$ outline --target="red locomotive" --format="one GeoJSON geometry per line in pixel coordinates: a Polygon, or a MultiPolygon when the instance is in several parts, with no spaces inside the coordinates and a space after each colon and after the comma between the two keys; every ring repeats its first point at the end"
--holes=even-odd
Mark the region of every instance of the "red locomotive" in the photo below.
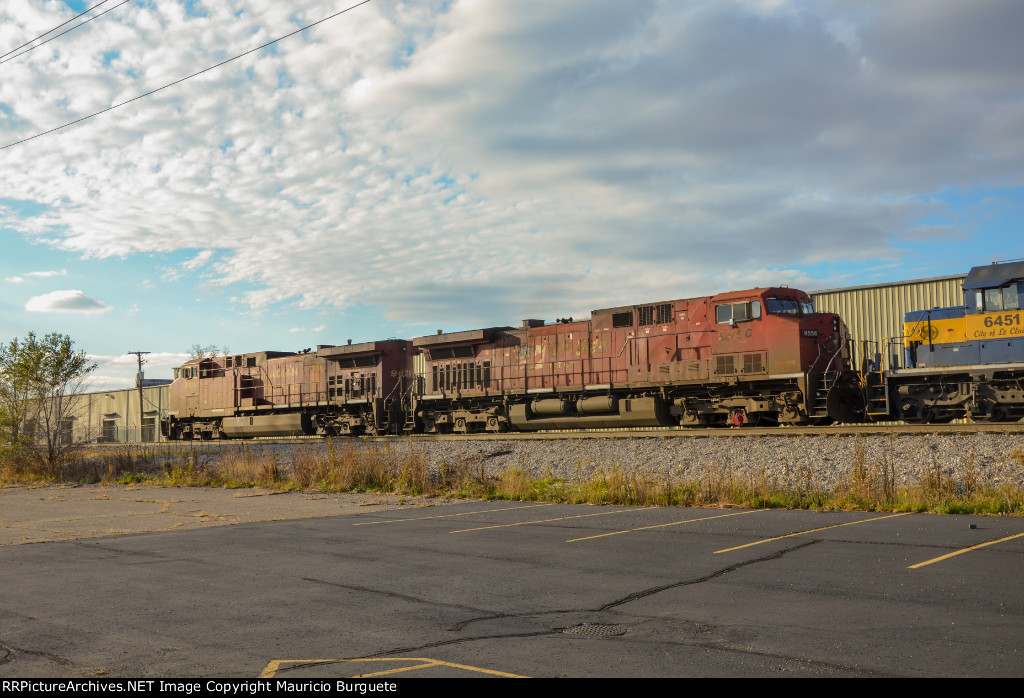
{"type": "Polygon", "coordinates": [[[264,352],[197,359],[175,369],[169,397],[168,416],[162,421],[163,434],[170,439],[244,438],[258,436],[347,435],[399,433],[407,428],[404,419],[409,412],[411,343],[394,339],[376,342],[320,347],[314,352],[264,352]]]}
{"type": "Polygon", "coordinates": [[[337,347],[318,347],[317,352],[293,354],[270,352],[195,360],[176,370],[164,432],[168,438],[221,438],[307,434],[379,434],[417,431],[467,433],[553,429],[769,423],[808,423],[863,416],[861,384],[850,366],[847,328],[836,314],[815,313],[807,293],[789,288],[761,288],[711,296],[597,310],[586,320],[565,319],[552,324],[527,319],[521,328],[499,327],[337,347]]]}
{"type": "Polygon", "coordinates": [[[527,319],[521,328],[495,328],[415,338],[412,345],[426,354],[423,389],[416,402],[416,423],[427,432],[459,432],[655,426],[778,423],[802,423],[854,417],[862,408],[860,384],[850,368],[847,330],[838,315],[816,313],[806,293],[790,288],[767,288],[651,304],[595,310],[588,320],[562,320],[552,325],[527,319]]]}

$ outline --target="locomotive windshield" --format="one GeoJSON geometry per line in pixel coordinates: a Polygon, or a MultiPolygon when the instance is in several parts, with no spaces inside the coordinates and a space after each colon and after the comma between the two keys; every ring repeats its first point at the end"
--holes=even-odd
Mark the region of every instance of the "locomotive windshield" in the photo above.
{"type": "Polygon", "coordinates": [[[976,291],[976,303],[978,311],[1020,310],[1019,303],[1018,285],[1015,283],[1010,285],[999,288],[990,288],[976,291]]]}
{"type": "Polygon", "coordinates": [[[772,314],[788,314],[792,315],[807,314],[813,314],[815,311],[812,303],[808,300],[783,299],[775,298],[767,298],[765,301],[767,311],[772,314]]]}

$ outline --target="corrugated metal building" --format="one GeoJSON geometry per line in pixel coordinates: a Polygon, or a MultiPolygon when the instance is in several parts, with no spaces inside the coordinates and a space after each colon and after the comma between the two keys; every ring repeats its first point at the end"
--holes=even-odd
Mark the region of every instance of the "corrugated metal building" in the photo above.
{"type": "Polygon", "coordinates": [[[168,402],[168,384],[142,387],[142,421],[140,425],[139,393],[138,389],[111,390],[79,395],[72,428],[75,441],[96,442],[123,442],[130,443],[164,441],[160,431],[160,420],[166,413],[168,402]]]}
{"type": "Polygon", "coordinates": [[[899,362],[893,362],[893,352],[901,353],[904,314],[909,311],[963,305],[963,292],[961,287],[967,274],[862,286],[822,290],[810,293],[817,311],[837,313],[844,319],[855,342],[854,351],[855,366],[859,367],[862,360],[861,341],[868,341],[868,358],[877,353],[882,354],[882,368],[897,367],[899,362]]]}

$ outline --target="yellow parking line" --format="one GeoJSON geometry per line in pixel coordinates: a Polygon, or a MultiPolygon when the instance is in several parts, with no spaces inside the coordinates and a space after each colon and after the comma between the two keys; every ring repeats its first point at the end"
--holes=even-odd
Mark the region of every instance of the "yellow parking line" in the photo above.
{"type": "Polygon", "coordinates": [[[428,662],[411,666],[403,667],[376,672],[355,675],[349,678],[367,678],[398,673],[437,666],[444,664],[442,662],[434,661],[430,661],[428,662]]]}
{"type": "Polygon", "coordinates": [[[717,554],[737,550],[769,542],[783,539],[844,526],[866,523],[884,519],[908,515],[912,512],[902,513],[872,518],[851,522],[823,527],[789,534],[782,536],[766,539],[743,545],[717,551],[714,552],[717,554]]]}
{"type": "Polygon", "coordinates": [[[330,663],[339,661],[338,660],[328,659],[307,659],[305,660],[300,659],[296,660],[271,660],[268,664],[258,676],[259,679],[273,678],[281,667],[282,664],[291,664],[295,663],[302,664],[330,663]]]}
{"type": "Polygon", "coordinates": [[[941,561],[965,553],[994,544],[1003,542],[1024,536],[1024,533],[1019,533],[1011,536],[983,543],[966,548],[929,560],[909,566],[908,569],[915,569],[941,561]]]}
{"type": "Polygon", "coordinates": [[[465,670],[470,672],[486,674],[510,678],[529,678],[525,676],[467,665],[463,665],[429,658],[403,657],[405,658],[368,658],[346,659],[307,659],[285,660],[271,660],[260,674],[258,678],[264,679],[273,678],[284,664],[337,664],[361,662],[423,662],[413,666],[400,667],[384,671],[358,675],[345,678],[364,678],[420,669],[442,666],[465,670]]]}
{"type": "Polygon", "coordinates": [[[423,520],[441,518],[446,518],[469,515],[473,514],[533,508],[547,506],[553,506],[553,503],[508,507],[488,510],[478,510],[453,514],[440,515],[390,520],[354,523],[353,526],[370,525],[409,521],[423,520]]]}
{"type": "Polygon", "coordinates": [[[730,514],[710,516],[680,521],[625,530],[568,540],[565,542],[575,542],[639,531],[671,526],[687,523],[727,517],[762,512],[768,510],[762,509],[730,513],[730,514]]]}
{"type": "Polygon", "coordinates": [[[475,528],[452,531],[449,533],[455,533],[468,532],[495,528],[504,527],[509,527],[539,523],[558,521],[579,518],[583,518],[595,516],[606,515],[636,511],[636,509],[631,509],[627,510],[621,510],[610,512],[601,512],[592,514],[562,517],[544,520],[537,520],[507,524],[487,526],[475,528]]]}

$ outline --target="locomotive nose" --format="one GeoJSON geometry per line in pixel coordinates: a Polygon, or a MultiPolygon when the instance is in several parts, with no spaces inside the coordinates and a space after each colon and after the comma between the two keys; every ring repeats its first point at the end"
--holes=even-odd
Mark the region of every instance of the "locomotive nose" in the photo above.
{"type": "Polygon", "coordinates": [[[824,354],[834,354],[841,348],[844,338],[844,325],[837,314],[817,313],[813,315],[805,316],[801,323],[801,338],[808,344],[816,346],[818,351],[824,354]]]}

